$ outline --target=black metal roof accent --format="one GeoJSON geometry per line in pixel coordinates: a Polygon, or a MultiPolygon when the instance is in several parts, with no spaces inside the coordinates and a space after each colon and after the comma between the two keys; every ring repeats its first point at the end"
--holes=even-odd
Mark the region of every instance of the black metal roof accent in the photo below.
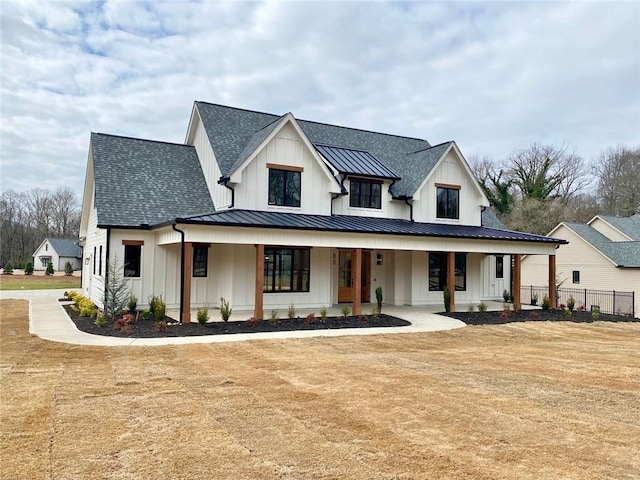
{"type": "Polygon", "coordinates": [[[479,226],[453,225],[447,224],[412,222],[408,220],[340,215],[314,215],[252,210],[227,210],[209,214],[192,216],[175,219],[175,223],[190,224],[229,226],[321,231],[414,236],[457,238],[493,240],[520,241],[553,244],[567,244],[565,240],[543,236],[479,226]]]}
{"type": "Polygon", "coordinates": [[[324,156],[339,173],[369,177],[392,179],[398,180],[401,178],[397,174],[383,164],[373,155],[367,151],[354,149],[349,148],[315,144],[316,149],[324,156]]]}

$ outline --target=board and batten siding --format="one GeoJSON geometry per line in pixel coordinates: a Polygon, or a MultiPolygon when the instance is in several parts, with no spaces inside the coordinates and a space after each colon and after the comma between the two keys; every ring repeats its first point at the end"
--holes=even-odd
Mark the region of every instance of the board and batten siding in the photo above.
{"type": "Polygon", "coordinates": [[[437,167],[419,191],[414,202],[414,221],[433,223],[445,223],[481,226],[481,207],[483,200],[473,179],[466,170],[454,150],[451,149],[437,167]],[[436,217],[436,197],[437,193],[436,184],[455,185],[460,187],[459,200],[459,219],[444,219],[436,217]]]}
{"type": "Polygon", "coordinates": [[[193,120],[194,124],[190,127],[195,130],[192,136],[193,140],[192,144],[196,151],[206,182],[207,186],[216,210],[222,210],[228,208],[231,203],[231,191],[218,183],[221,173],[208,137],[200,118],[196,109],[193,120]]]}
{"type": "Polygon", "coordinates": [[[106,245],[107,233],[106,229],[101,229],[97,227],[97,209],[91,204],[83,250],[82,277],[82,294],[86,297],[90,298],[95,304],[102,308],[103,306],[103,296],[104,278],[106,270],[106,245]],[[100,258],[100,247],[102,247],[102,255],[100,258]],[[102,264],[101,273],[99,268],[100,262],[102,264]],[[94,261],[96,266],[94,274],[94,261]]]}
{"type": "Polygon", "coordinates": [[[329,215],[331,211],[331,195],[330,191],[332,179],[328,176],[309,150],[296,131],[290,124],[286,124],[277,133],[260,151],[256,156],[242,171],[241,182],[235,185],[235,207],[241,209],[277,211],[306,214],[329,215]],[[279,165],[304,168],[301,174],[301,203],[300,207],[275,206],[268,203],[269,169],[266,164],[279,165]]]}

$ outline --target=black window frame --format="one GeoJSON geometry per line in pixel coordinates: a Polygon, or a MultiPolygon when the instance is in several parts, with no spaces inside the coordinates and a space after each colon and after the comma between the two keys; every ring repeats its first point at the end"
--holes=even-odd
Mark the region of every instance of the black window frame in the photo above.
{"type": "Polygon", "coordinates": [[[503,279],[504,277],[504,257],[502,256],[496,256],[496,260],[495,277],[497,279],[503,279]]]}
{"type": "Polygon", "coordinates": [[[440,219],[447,219],[458,220],[460,217],[460,188],[452,186],[442,186],[440,185],[436,187],[436,217],[440,219]],[[455,205],[455,210],[453,209],[453,205],[455,205]]]}
{"type": "Polygon", "coordinates": [[[350,207],[360,208],[381,209],[382,207],[382,182],[368,179],[350,179],[350,186],[349,203],[350,207]],[[378,193],[374,194],[374,186],[378,193]]]}
{"type": "Polygon", "coordinates": [[[304,293],[310,291],[310,264],[311,248],[265,247],[264,256],[264,280],[263,293],[304,293]]]}
{"type": "Polygon", "coordinates": [[[96,273],[96,268],[97,250],[97,246],[94,246],[93,259],[93,275],[97,274],[96,273]]]}
{"type": "Polygon", "coordinates": [[[102,263],[103,247],[101,244],[99,247],[98,267],[98,275],[102,276],[102,263]]]}
{"type": "Polygon", "coordinates": [[[140,278],[141,274],[142,245],[132,244],[124,244],[124,257],[123,276],[126,278],[140,278]]]}
{"type": "Polygon", "coordinates": [[[301,171],[297,170],[280,169],[276,168],[269,168],[269,173],[268,177],[269,181],[268,190],[268,204],[274,206],[301,207],[301,171]],[[278,179],[283,187],[281,192],[275,191],[280,188],[277,184],[278,179]]]}
{"type": "Polygon", "coordinates": [[[208,277],[208,256],[209,246],[203,246],[199,245],[193,247],[192,268],[192,277],[197,278],[204,278],[208,277]]]}
{"type": "Polygon", "coordinates": [[[572,283],[575,284],[580,284],[580,271],[578,270],[573,270],[572,273],[572,283]]]}
{"type": "MultiPolygon", "coordinates": [[[[429,252],[428,263],[428,285],[429,291],[443,291],[447,283],[448,258],[448,254],[444,252],[429,252]]],[[[466,291],[467,283],[467,253],[455,253],[455,291],[466,291]]]]}

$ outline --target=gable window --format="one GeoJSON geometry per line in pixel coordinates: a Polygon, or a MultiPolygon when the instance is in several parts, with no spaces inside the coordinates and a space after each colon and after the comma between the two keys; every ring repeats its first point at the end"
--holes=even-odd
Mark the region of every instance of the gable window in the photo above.
{"type": "Polygon", "coordinates": [[[436,184],[437,190],[437,218],[454,219],[459,219],[459,195],[460,187],[453,185],[436,184]]]}
{"type": "Polygon", "coordinates": [[[140,277],[141,271],[141,250],[144,243],[143,241],[129,240],[123,240],[122,242],[124,246],[124,277],[131,278],[135,278],[140,277]]]}
{"type": "Polygon", "coordinates": [[[203,246],[194,246],[193,251],[193,277],[207,277],[208,255],[208,244],[203,246]]]}
{"type": "Polygon", "coordinates": [[[580,282],[580,271],[574,271],[576,270],[572,271],[572,278],[573,284],[579,284],[580,282]]]}
{"type": "Polygon", "coordinates": [[[350,206],[353,207],[370,208],[381,209],[381,198],[382,186],[381,182],[361,180],[350,180],[350,206]]]}
{"type": "MultiPolygon", "coordinates": [[[[429,291],[443,291],[447,283],[447,276],[448,264],[447,260],[448,254],[446,253],[433,252],[429,254],[429,291]]],[[[462,253],[455,253],[455,291],[466,291],[466,254],[462,253]]]]}
{"type": "Polygon", "coordinates": [[[269,172],[268,205],[300,207],[301,191],[301,173],[304,169],[297,167],[279,166],[268,164],[269,172]]]}
{"type": "Polygon", "coordinates": [[[496,263],[495,278],[498,279],[504,278],[504,257],[502,256],[497,256],[496,259],[496,263]]]}
{"type": "Polygon", "coordinates": [[[264,263],[264,292],[309,292],[310,260],[310,249],[306,248],[265,248],[264,263]]]}

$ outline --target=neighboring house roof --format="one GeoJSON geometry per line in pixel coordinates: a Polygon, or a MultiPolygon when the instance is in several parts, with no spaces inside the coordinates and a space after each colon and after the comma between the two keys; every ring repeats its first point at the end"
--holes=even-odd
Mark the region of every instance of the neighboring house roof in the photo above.
{"type": "Polygon", "coordinates": [[[97,209],[99,226],[139,226],[143,224],[153,224],[181,216],[215,211],[194,146],[184,145],[97,133],[91,133],[91,148],[95,186],[95,205],[97,209]]]}
{"type": "Polygon", "coordinates": [[[564,240],[543,236],[485,227],[414,222],[407,220],[341,215],[328,216],[324,215],[294,214],[290,213],[246,210],[228,210],[209,214],[192,216],[176,219],[176,223],[288,229],[322,231],[386,234],[416,236],[463,238],[471,238],[487,240],[503,240],[561,244],[568,243],[564,240]]]}
{"type": "Polygon", "coordinates": [[[65,257],[82,258],[82,248],[78,245],[76,240],[72,239],[46,238],[40,245],[36,250],[33,255],[35,257],[36,252],[40,249],[45,242],[48,242],[59,257],[65,257]]]}
{"type": "Polygon", "coordinates": [[[482,210],[481,215],[481,225],[485,227],[500,229],[507,229],[503,223],[497,216],[495,212],[491,207],[487,207],[482,210]]]}
{"type": "Polygon", "coordinates": [[[599,215],[599,217],[629,237],[633,240],[640,241],[640,214],[627,217],[623,217],[599,215]]]}
{"type": "Polygon", "coordinates": [[[388,168],[367,151],[357,150],[347,148],[322,145],[316,144],[315,147],[323,156],[339,173],[351,175],[359,175],[371,177],[391,179],[399,179],[400,177],[394,172],[388,168]]]}
{"type": "MultiPolygon", "coordinates": [[[[393,195],[413,195],[447,148],[451,142],[432,148],[427,140],[373,132],[298,119],[298,123],[311,143],[367,152],[377,159],[381,164],[401,178],[393,187],[393,195]]],[[[252,146],[258,146],[276,125],[282,116],[202,102],[194,102],[199,114],[215,155],[223,177],[227,177],[247,159],[252,146]]]]}
{"type": "Polygon", "coordinates": [[[636,268],[640,268],[640,241],[634,241],[616,242],[612,241],[594,228],[587,224],[565,222],[563,224],[612,261],[617,267],[636,268]]]}

